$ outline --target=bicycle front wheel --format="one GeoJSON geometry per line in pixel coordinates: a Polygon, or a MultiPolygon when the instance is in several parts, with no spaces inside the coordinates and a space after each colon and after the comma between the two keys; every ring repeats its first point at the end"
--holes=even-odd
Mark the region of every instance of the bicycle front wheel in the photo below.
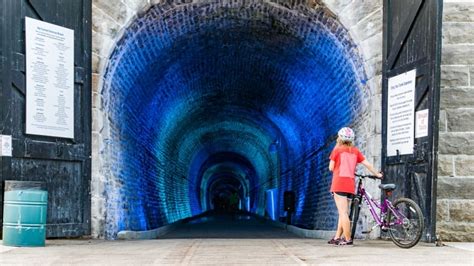
{"type": "Polygon", "coordinates": [[[388,214],[389,228],[389,234],[393,242],[398,246],[402,248],[410,248],[416,245],[421,238],[424,227],[424,218],[420,208],[413,200],[406,198],[400,198],[393,203],[394,211],[390,210],[388,214]]]}
{"type": "Polygon", "coordinates": [[[356,229],[360,211],[361,206],[360,205],[360,199],[357,197],[355,197],[352,201],[351,206],[349,218],[350,218],[351,226],[351,239],[354,239],[355,237],[356,229]]]}

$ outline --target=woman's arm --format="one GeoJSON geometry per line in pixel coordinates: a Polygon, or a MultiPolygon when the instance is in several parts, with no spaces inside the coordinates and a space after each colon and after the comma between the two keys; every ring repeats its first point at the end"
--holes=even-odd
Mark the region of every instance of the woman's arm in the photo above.
{"type": "Polygon", "coordinates": [[[382,178],[383,176],[383,174],[379,172],[366,160],[362,161],[361,164],[363,164],[371,173],[379,178],[382,178]]]}
{"type": "Polygon", "coordinates": [[[332,171],[334,170],[334,166],[335,162],[332,160],[330,160],[329,167],[329,171],[333,172],[332,171]]]}

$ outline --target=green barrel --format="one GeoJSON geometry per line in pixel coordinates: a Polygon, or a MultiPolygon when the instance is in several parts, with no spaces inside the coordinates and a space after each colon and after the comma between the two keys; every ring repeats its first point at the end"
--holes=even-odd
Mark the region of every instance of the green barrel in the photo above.
{"type": "Polygon", "coordinates": [[[3,220],[3,245],[10,246],[23,246],[27,247],[38,246],[45,246],[47,207],[47,201],[48,195],[44,182],[16,181],[5,181],[4,207],[3,220]]]}

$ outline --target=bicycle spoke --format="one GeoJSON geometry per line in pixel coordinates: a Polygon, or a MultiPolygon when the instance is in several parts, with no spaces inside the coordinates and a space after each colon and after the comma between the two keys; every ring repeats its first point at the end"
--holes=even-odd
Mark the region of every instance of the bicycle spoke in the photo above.
{"type": "Polygon", "coordinates": [[[394,208],[389,214],[389,232],[392,239],[395,243],[401,247],[410,247],[416,244],[419,240],[421,236],[423,229],[423,216],[417,205],[412,200],[406,199],[401,199],[394,203],[394,208]]]}

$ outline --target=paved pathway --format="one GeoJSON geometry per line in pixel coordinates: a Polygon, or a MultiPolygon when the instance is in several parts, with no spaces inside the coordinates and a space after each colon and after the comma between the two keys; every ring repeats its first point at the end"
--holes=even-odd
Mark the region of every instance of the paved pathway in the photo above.
{"type": "Polygon", "coordinates": [[[299,238],[281,229],[269,226],[259,220],[242,217],[233,221],[230,217],[210,217],[186,225],[158,240],[124,241],[80,240],[48,240],[45,248],[13,248],[0,246],[0,265],[22,264],[27,265],[68,265],[72,264],[87,265],[196,265],[377,265],[386,264],[409,265],[474,265],[474,251],[452,247],[436,247],[431,244],[422,243],[411,249],[401,249],[387,241],[358,241],[354,247],[336,247],[327,245],[325,240],[305,239],[299,238]]]}

